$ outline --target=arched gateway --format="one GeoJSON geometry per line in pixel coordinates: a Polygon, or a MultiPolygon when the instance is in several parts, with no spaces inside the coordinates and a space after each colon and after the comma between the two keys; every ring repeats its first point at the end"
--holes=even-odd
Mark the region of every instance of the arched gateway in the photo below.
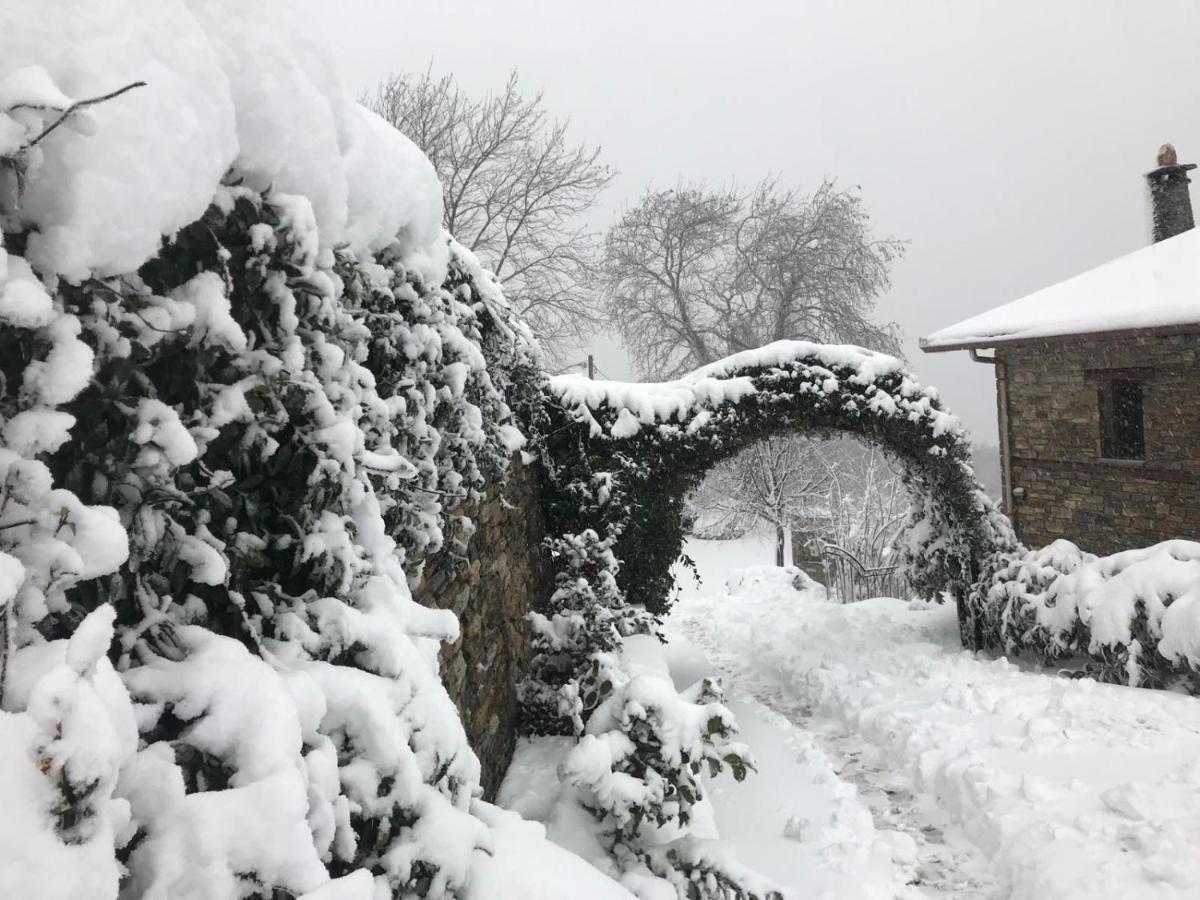
{"type": "Polygon", "coordinates": [[[560,487],[552,516],[557,524],[617,536],[613,551],[621,563],[620,583],[629,601],[660,610],[670,589],[670,569],[683,548],[683,499],[713,465],[767,436],[798,432],[820,436],[850,435],[879,447],[900,463],[913,504],[901,540],[901,560],[911,584],[926,597],[946,590],[957,602],[964,645],[979,647],[982,636],[967,598],[990,556],[1020,547],[1009,522],[986,495],[971,470],[969,441],[958,420],[942,408],[935,390],[920,386],[896,358],[853,347],[784,341],[728,357],[674,381],[658,383],[591,381],[576,375],[554,377],[549,383],[548,457],[557,461],[553,475],[560,487]]]}

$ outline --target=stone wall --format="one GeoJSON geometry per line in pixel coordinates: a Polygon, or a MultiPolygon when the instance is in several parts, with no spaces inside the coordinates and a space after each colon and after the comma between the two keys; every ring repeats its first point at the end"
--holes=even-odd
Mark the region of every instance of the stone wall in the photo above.
{"type": "Polygon", "coordinates": [[[503,496],[494,485],[483,503],[459,510],[474,520],[476,528],[469,542],[467,562],[453,560],[445,551],[428,559],[414,597],[422,604],[451,609],[460,617],[461,636],[458,642],[444,647],[441,656],[442,677],[459,711],[471,745],[483,763],[482,782],[488,799],[493,796],[512,756],[516,738],[517,713],[515,686],[524,673],[528,635],[526,614],[548,598],[548,577],[541,549],[544,533],[536,471],[514,461],[503,496]]]}
{"type": "Polygon", "coordinates": [[[1007,367],[1012,488],[1024,488],[1025,500],[1014,499],[1012,514],[1020,536],[1029,547],[1041,546],[1057,538],[1067,538],[1092,553],[1107,554],[1172,538],[1200,538],[1200,335],[1144,335],[1105,338],[1100,336],[1001,349],[997,354],[1007,367]],[[1099,384],[1117,374],[1143,383],[1145,460],[1104,460],[1100,454],[1099,384]]]}

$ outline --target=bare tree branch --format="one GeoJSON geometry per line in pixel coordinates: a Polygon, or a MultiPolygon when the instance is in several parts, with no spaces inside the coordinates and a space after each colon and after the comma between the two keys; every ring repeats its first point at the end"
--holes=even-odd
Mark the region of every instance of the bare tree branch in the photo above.
{"type": "Polygon", "coordinates": [[[74,102],[62,112],[60,116],[22,148],[29,149],[35,146],[65,122],[72,115],[82,109],[116,98],[133,89],[146,86],[146,81],[136,81],[109,93],[99,96],[74,102]]]}
{"type": "Polygon", "coordinates": [[[600,148],[569,142],[569,122],[549,119],[540,93],[523,98],[515,70],[500,91],[477,99],[466,96],[451,77],[434,78],[429,70],[420,75],[402,74],[385,79],[363,102],[413,140],[429,158],[442,181],[446,228],[496,272],[510,302],[523,314],[552,353],[585,336],[604,318],[595,285],[598,280],[598,236],[581,227],[580,220],[593,207],[616,173],[600,162],[600,148]]]}
{"type": "Polygon", "coordinates": [[[809,197],[783,188],[770,177],[750,191],[693,184],[672,190],[647,192],[635,206],[627,210],[606,236],[604,266],[608,311],[644,377],[672,377],[727,354],[787,338],[864,345],[896,354],[901,346],[894,325],[877,326],[871,319],[877,296],[888,288],[890,264],[904,251],[902,242],[875,238],[859,196],[828,181],[809,197]]]}

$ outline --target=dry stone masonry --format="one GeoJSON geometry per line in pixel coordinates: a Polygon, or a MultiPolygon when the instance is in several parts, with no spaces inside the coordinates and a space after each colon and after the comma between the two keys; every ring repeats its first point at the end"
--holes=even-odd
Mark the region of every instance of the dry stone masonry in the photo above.
{"type": "Polygon", "coordinates": [[[1164,535],[1190,537],[1200,534],[1200,397],[1195,390],[1200,372],[1200,335],[1143,333],[1116,337],[1097,335],[1058,344],[1052,354],[1041,344],[999,349],[998,354],[1007,368],[1015,523],[1023,543],[1037,547],[1068,536],[1086,550],[1103,555],[1159,542],[1164,535]],[[1142,384],[1144,424],[1144,459],[1105,459],[1101,452],[1100,391],[1105,382],[1116,377],[1142,384]]]}
{"type": "Polygon", "coordinates": [[[490,484],[484,502],[458,510],[474,522],[475,530],[469,539],[466,561],[444,550],[428,559],[414,599],[423,604],[451,609],[460,619],[461,635],[456,643],[443,645],[440,662],[444,683],[460,714],[471,745],[482,762],[482,782],[487,798],[493,796],[512,756],[516,738],[517,710],[515,687],[524,673],[528,635],[527,615],[550,593],[541,547],[545,535],[536,471],[514,460],[505,485],[490,484]]]}

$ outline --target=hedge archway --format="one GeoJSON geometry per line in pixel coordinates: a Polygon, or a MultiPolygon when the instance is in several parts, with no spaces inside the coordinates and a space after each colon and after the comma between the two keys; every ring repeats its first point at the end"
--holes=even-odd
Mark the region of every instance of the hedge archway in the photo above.
{"type": "Polygon", "coordinates": [[[957,419],[942,408],[935,389],[921,386],[896,358],[855,347],[783,341],[720,360],[676,381],[657,383],[591,381],[576,375],[554,377],[547,382],[545,449],[548,524],[558,533],[576,533],[588,528],[612,537],[621,568],[618,581],[629,602],[664,611],[671,586],[670,568],[681,553],[684,537],[684,499],[712,466],[765,437],[797,432],[824,437],[847,435],[878,446],[899,462],[913,503],[901,538],[900,561],[915,589],[932,598],[945,591],[955,598],[964,645],[978,648],[983,640],[967,597],[995,554],[1015,551],[1020,546],[1006,517],[998,511],[973,474],[968,436],[957,419]]]}

